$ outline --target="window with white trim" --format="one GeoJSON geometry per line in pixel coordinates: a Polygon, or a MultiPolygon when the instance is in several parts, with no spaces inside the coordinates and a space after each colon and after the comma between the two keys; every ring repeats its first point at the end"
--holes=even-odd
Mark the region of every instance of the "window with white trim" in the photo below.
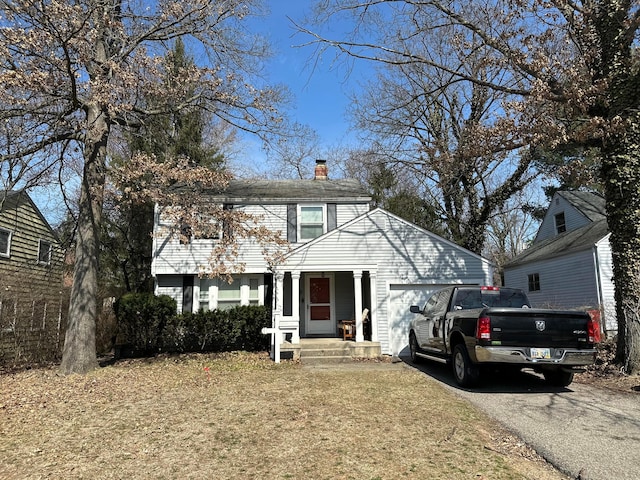
{"type": "Polygon", "coordinates": [[[239,279],[234,279],[232,283],[229,284],[226,280],[220,280],[218,286],[218,303],[217,308],[220,310],[227,310],[241,304],[241,284],[239,279]]]}
{"type": "Polygon", "coordinates": [[[44,240],[40,240],[39,243],[38,258],[38,262],[42,264],[50,264],[51,260],[51,256],[52,246],[51,242],[44,240]]]}
{"type": "Polygon", "coordinates": [[[225,310],[242,305],[263,305],[264,285],[263,277],[258,275],[249,276],[244,274],[243,276],[235,277],[231,285],[225,279],[219,279],[217,289],[217,309],[225,310]]]}
{"type": "Polygon", "coordinates": [[[259,278],[249,278],[249,305],[259,305],[259,278]]]}
{"type": "Polygon", "coordinates": [[[11,242],[12,232],[8,230],[0,228],[0,256],[6,257],[10,257],[10,248],[11,242]]]}
{"type": "Polygon", "coordinates": [[[205,311],[210,311],[210,287],[212,283],[212,280],[204,278],[200,279],[199,294],[199,308],[205,311]]]}
{"type": "Polygon", "coordinates": [[[311,240],[320,236],[326,232],[326,214],[324,205],[300,205],[298,219],[299,217],[298,228],[299,232],[298,239],[301,241],[306,241],[311,240]]]}

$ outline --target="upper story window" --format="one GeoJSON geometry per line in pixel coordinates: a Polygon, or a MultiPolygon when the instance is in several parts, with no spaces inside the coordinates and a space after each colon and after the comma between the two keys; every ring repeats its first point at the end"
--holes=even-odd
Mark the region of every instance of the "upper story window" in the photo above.
{"type": "Polygon", "coordinates": [[[528,290],[531,292],[536,291],[540,291],[540,280],[539,275],[538,273],[528,274],[528,290]]]}
{"type": "Polygon", "coordinates": [[[299,223],[299,235],[298,237],[300,241],[306,241],[311,240],[320,236],[326,231],[326,217],[324,205],[309,205],[307,206],[300,206],[299,223]]]}
{"type": "Polygon", "coordinates": [[[555,219],[556,233],[560,234],[566,231],[566,225],[564,212],[561,212],[555,215],[555,219]]]}
{"type": "Polygon", "coordinates": [[[10,230],[0,229],[0,256],[6,257],[10,257],[10,251],[11,237],[12,235],[10,230]]]}
{"type": "Polygon", "coordinates": [[[51,258],[52,244],[45,240],[39,240],[38,262],[44,264],[48,264],[51,262],[51,258]]]}

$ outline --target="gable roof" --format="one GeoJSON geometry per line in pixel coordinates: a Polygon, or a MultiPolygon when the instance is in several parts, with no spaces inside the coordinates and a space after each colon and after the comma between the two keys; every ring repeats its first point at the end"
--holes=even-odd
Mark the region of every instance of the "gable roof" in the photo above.
{"type": "MultiPolygon", "coordinates": [[[[215,198],[222,202],[235,203],[268,203],[329,201],[352,202],[365,203],[371,201],[371,197],[357,180],[348,179],[336,180],[300,180],[238,179],[230,181],[228,185],[224,190],[203,192],[210,198],[215,198]]],[[[185,186],[175,186],[176,189],[189,188],[185,186]]]]}
{"type": "Polygon", "coordinates": [[[593,222],[597,222],[606,218],[606,206],[604,197],[597,193],[582,191],[558,191],[557,194],[562,197],[587,218],[593,222]]]}
{"type": "Polygon", "coordinates": [[[608,235],[608,227],[606,217],[582,227],[539,242],[534,244],[522,252],[509,262],[505,264],[505,267],[512,267],[528,263],[551,258],[591,248],[598,242],[608,235]]]}
{"type": "Polygon", "coordinates": [[[287,254],[285,258],[293,256],[334,235],[339,235],[341,231],[349,229],[355,224],[362,221],[367,218],[371,218],[378,214],[383,214],[392,219],[403,224],[452,248],[464,252],[470,256],[476,258],[489,265],[494,265],[491,261],[459,245],[436,234],[420,227],[394,214],[379,207],[377,207],[326,233],[306,243],[299,246],[287,254]]]}
{"type": "MultiPolygon", "coordinates": [[[[17,202],[20,202],[21,199],[25,199],[29,204],[36,214],[40,219],[42,223],[48,230],[55,240],[56,242],[60,241],[57,233],[51,226],[40,210],[30,196],[25,190],[0,190],[0,199],[8,199],[13,197],[17,197],[17,202]]],[[[6,207],[6,203],[0,201],[0,213],[4,211],[6,207]]]]}

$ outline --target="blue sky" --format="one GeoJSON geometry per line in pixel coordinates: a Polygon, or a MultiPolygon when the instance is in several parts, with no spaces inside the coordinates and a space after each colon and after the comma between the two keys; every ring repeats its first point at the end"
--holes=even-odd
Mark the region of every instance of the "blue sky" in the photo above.
{"type": "Polygon", "coordinates": [[[334,51],[329,51],[321,58],[315,59],[313,46],[301,47],[311,39],[295,31],[295,27],[287,17],[301,23],[314,1],[308,0],[297,1],[281,0],[273,0],[268,3],[271,11],[269,17],[259,20],[259,28],[270,41],[275,51],[274,57],[270,60],[268,68],[271,82],[287,85],[293,95],[294,109],[288,112],[290,120],[308,125],[317,132],[323,146],[335,146],[341,144],[348,144],[353,137],[347,130],[349,125],[345,115],[350,93],[358,86],[358,82],[370,67],[360,61],[348,75],[343,62],[334,65],[334,51]]]}

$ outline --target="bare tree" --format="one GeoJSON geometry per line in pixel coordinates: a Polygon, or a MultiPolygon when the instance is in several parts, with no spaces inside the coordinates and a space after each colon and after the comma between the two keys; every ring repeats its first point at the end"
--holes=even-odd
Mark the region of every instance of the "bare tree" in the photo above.
{"type": "MultiPolygon", "coordinates": [[[[464,0],[458,1],[326,0],[318,4],[318,25],[325,25],[339,17],[347,16],[356,22],[348,37],[333,39],[309,28],[301,28],[319,49],[335,48],[338,54],[396,65],[421,65],[436,69],[451,82],[465,81],[504,95],[505,112],[517,113],[518,126],[529,125],[530,141],[517,134],[514,140],[552,148],[565,143],[599,149],[602,163],[600,173],[604,185],[614,264],[619,338],[618,350],[628,373],[640,372],[640,316],[636,307],[640,302],[640,119],[640,72],[637,55],[640,21],[640,10],[637,0],[533,0],[464,0]],[[486,78],[467,68],[469,58],[478,56],[499,75],[486,78]],[[447,50],[446,58],[458,61],[443,61],[443,56],[433,54],[433,47],[444,43],[447,50]]],[[[506,118],[497,111],[496,123],[506,118]]]]}
{"type": "Polygon", "coordinates": [[[277,141],[270,146],[268,150],[268,161],[271,166],[269,175],[273,178],[294,178],[301,179],[308,178],[310,172],[313,172],[315,161],[320,158],[324,158],[317,133],[307,125],[297,123],[292,126],[288,135],[280,137],[277,141]]]}
{"type": "Polygon", "coordinates": [[[110,141],[117,130],[135,127],[154,114],[163,114],[189,108],[195,104],[203,105],[222,120],[253,132],[266,134],[270,126],[278,124],[276,108],[281,99],[279,91],[252,79],[258,79],[260,61],[268,51],[264,42],[246,30],[243,20],[248,14],[259,13],[259,1],[221,0],[147,1],[101,0],[30,2],[7,0],[0,4],[0,76],[3,88],[0,94],[0,124],[20,124],[21,128],[12,130],[11,145],[0,144],[2,165],[21,159],[46,159],[64,162],[67,150],[77,152],[83,159],[76,239],[75,264],[68,325],[61,369],[65,373],[88,371],[96,366],[95,341],[96,298],[98,279],[99,239],[110,141]],[[162,58],[171,41],[181,37],[209,59],[208,66],[194,65],[173,71],[172,82],[160,82],[167,67],[162,58]],[[151,108],[143,102],[146,94],[164,100],[151,108]]]}
{"type": "MultiPolygon", "coordinates": [[[[535,176],[528,144],[524,142],[534,140],[525,134],[518,137],[513,130],[521,130],[516,114],[505,111],[503,94],[467,81],[452,81],[450,74],[444,77],[438,69],[420,64],[394,66],[384,65],[376,79],[368,83],[364,94],[352,100],[355,107],[352,113],[357,126],[362,130],[365,142],[387,162],[412,173],[420,187],[417,193],[436,208],[452,240],[479,254],[484,246],[487,225],[492,216],[502,209],[511,196],[524,188],[535,176]],[[500,111],[504,118],[496,123],[496,111],[500,111]]],[[[468,70],[476,76],[489,79],[499,74],[485,68],[479,59],[469,59],[468,70]]]]}
{"type": "Polygon", "coordinates": [[[524,191],[514,196],[504,205],[503,209],[490,219],[487,226],[487,237],[483,254],[487,258],[491,259],[496,266],[497,283],[501,284],[505,264],[522,252],[534,238],[539,225],[539,220],[534,217],[529,207],[530,201],[524,191]]]}

